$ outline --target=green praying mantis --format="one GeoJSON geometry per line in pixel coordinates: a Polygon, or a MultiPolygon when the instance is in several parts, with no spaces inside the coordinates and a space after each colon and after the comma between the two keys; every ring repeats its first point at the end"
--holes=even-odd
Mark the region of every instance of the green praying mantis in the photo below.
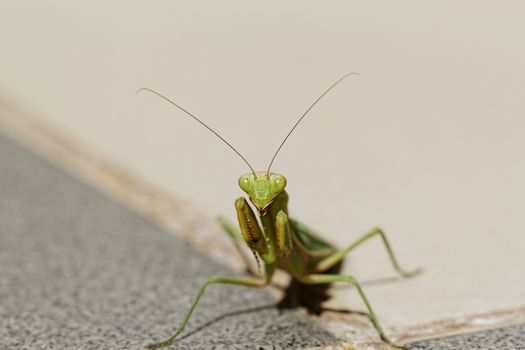
{"type": "Polygon", "coordinates": [[[407,271],[401,268],[383,230],[379,228],[372,229],[343,249],[339,249],[297,220],[290,217],[288,211],[288,203],[289,197],[285,189],[287,182],[285,176],[270,171],[275,158],[292,133],[312,108],[329,92],[342,81],[352,75],[360,75],[356,73],[350,73],[341,77],[320,95],[305,111],[290,130],[275,152],[266,171],[256,172],[250,164],[240,152],[221,136],[189,111],[154,90],[143,88],[136,92],[146,91],[157,95],[181,110],[214,134],[235,152],[247,165],[251,172],[240,176],[238,182],[241,189],[247,194],[259,217],[259,222],[245,197],[240,197],[234,202],[240,230],[222,216],[217,220],[233,241],[237,250],[247,265],[247,270],[252,272],[250,262],[241,247],[245,243],[253,253],[258,265],[261,259],[265,270],[257,277],[212,276],[207,279],[198,290],[180,325],[173,335],[166,340],[145,346],[149,349],[161,348],[172,344],[184,330],[193,312],[207,288],[213,284],[225,284],[252,287],[263,287],[270,284],[276,269],[283,269],[302,285],[327,285],[337,282],[351,284],[357,291],[367,309],[369,318],[383,341],[396,348],[405,348],[395,343],[385,334],[372,307],[359,282],[353,276],[339,274],[341,263],[345,256],[365,242],[377,236],[381,238],[394,269],[403,277],[415,276],[420,270],[407,271]]]}

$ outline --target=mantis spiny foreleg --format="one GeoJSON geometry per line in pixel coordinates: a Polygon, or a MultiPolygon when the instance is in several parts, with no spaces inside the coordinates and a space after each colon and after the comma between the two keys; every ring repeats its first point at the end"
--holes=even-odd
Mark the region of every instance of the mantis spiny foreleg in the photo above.
{"type": "Polygon", "coordinates": [[[285,257],[292,251],[292,241],[290,229],[288,221],[288,217],[286,213],[282,210],[277,213],[276,218],[276,225],[275,223],[276,231],[276,236],[279,249],[285,257]]]}
{"type": "Polygon", "coordinates": [[[242,247],[242,245],[246,244],[239,230],[228,220],[223,216],[218,216],[217,221],[232,240],[233,243],[245,266],[248,273],[252,275],[258,275],[257,270],[253,266],[248,255],[245,252],[242,247]]]}

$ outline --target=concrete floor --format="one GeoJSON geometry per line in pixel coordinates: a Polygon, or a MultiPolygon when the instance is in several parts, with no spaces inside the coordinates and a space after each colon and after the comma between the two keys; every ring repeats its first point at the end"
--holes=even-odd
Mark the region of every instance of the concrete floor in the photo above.
{"type": "MultiPolygon", "coordinates": [[[[347,79],[314,108],[282,150],[272,169],[287,176],[291,213],[342,247],[377,224],[386,230],[400,260],[405,268],[424,267],[426,273],[409,281],[367,287],[367,292],[385,328],[395,336],[420,339],[412,330],[450,331],[476,330],[490,322],[494,328],[517,321],[506,317],[521,309],[525,319],[523,264],[525,237],[522,231],[525,202],[525,139],[522,134],[525,129],[525,49],[524,2],[456,1],[423,2],[415,0],[388,2],[338,2],[328,6],[317,1],[268,1],[257,5],[238,0],[219,2],[162,1],[155,6],[143,1],[94,1],[81,5],[65,0],[55,0],[51,6],[45,2],[3,2],[0,6],[0,114],[18,111],[81,146],[107,163],[124,168],[128,185],[138,178],[161,189],[160,202],[168,195],[184,200],[205,213],[191,224],[192,228],[220,213],[234,219],[233,200],[241,194],[235,179],[248,169],[231,151],[206,130],[158,97],[134,92],[144,85],[165,94],[202,118],[239,149],[257,170],[265,169],[276,147],[301,113],[329,84],[346,72],[359,71],[363,77],[347,79]]],[[[343,270],[363,281],[393,276],[382,245],[376,240],[354,252],[343,270]]],[[[337,288],[331,306],[363,310],[363,306],[351,288],[337,288]]],[[[340,318],[325,326],[349,340],[366,333],[340,318]]],[[[206,237],[197,248],[219,251],[206,237]]],[[[143,212],[159,214],[146,206],[143,212]]],[[[187,218],[186,214],[166,218],[187,218]]]]}
{"type": "MultiPolygon", "coordinates": [[[[183,241],[116,203],[0,135],[0,317],[0,348],[5,349],[134,349],[171,334],[197,287],[209,275],[231,273],[228,269],[194,251],[183,241]]],[[[339,343],[338,339],[317,322],[296,311],[277,311],[274,299],[267,291],[225,286],[213,286],[207,292],[187,328],[188,334],[170,348],[177,349],[299,349],[339,343]]],[[[505,329],[438,339],[410,344],[412,349],[525,349],[525,325],[505,329]]]]}
{"type": "MultiPolygon", "coordinates": [[[[342,247],[377,224],[386,230],[400,260],[407,269],[422,266],[426,273],[404,284],[386,284],[367,291],[385,327],[398,327],[398,334],[425,324],[485,315],[524,308],[525,279],[521,278],[525,243],[522,212],[525,207],[525,139],[522,132],[525,128],[525,39],[524,2],[454,1],[424,2],[413,0],[380,3],[343,1],[329,6],[317,1],[267,2],[255,5],[239,0],[221,2],[165,1],[155,6],[143,1],[94,1],[78,6],[67,0],[54,0],[53,6],[40,2],[11,2],[0,5],[0,101],[16,110],[21,110],[102,158],[127,169],[130,177],[143,179],[190,203],[211,219],[220,213],[234,219],[233,200],[242,194],[235,180],[248,169],[237,156],[207,131],[174,107],[151,95],[134,93],[143,85],[164,93],[203,119],[240,150],[257,170],[264,170],[277,146],[302,112],[329,85],[345,72],[358,71],[363,77],[347,79],[314,108],[281,151],[272,169],[287,176],[291,213],[342,247]]],[[[382,245],[376,240],[355,251],[344,270],[362,281],[393,276],[382,245]]],[[[333,307],[363,308],[350,289],[337,289],[333,307]]]]}
{"type": "MultiPolygon", "coordinates": [[[[119,205],[56,168],[27,152],[7,139],[0,137],[0,348],[5,350],[36,349],[139,349],[150,342],[166,337],[175,329],[200,283],[210,275],[231,273],[228,269],[192,250],[186,243],[119,205]]],[[[293,311],[280,312],[274,307],[275,301],[267,291],[227,286],[212,286],[207,292],[188,326],[188,333],[171,349],[297,349],[333,343],[336,339],[318,324],[293,311]]]]}
{"type": "MultiPolygon", "coordinates": [[[[66,150],[78,145],[124,175],[109,185],[79,166],[75,174],[142,213],[156,224],[172,223],[181,240],[172,243],[189,251],[186,241],[218,260],[198,260],[195,276],[174,275],[188,270],[170,270],[166,289],[187,278],[189,284],[173,290],[180,294],[173,298],[155,296],[144,310],[160,301],[173,308],[158,318],[166,322],[150,336],[171,328],[199,283],[207,274],[236,268],[234,256],[217,244],[224,236],[208,225],[219,212],[233,218],[232,199],[241,194],[235,180],[247,167],[213,136],[176,109],[153,96],[134,94],[143,85],[167,94],[207,122],[241,151],[257,169],[265,168],[272,153],[300,113],[336,78],[349,71],[359,71],[363,77],[346,81],[315,107],[285,146],[272,169],[287,175],[291,213],[342,246],[377,224],[385,228],[400,259],[407,268],[423,266],[426,272],[415,279],[365,287],[384,327],[396,338],[411,339],[516,324],[525,320],[523,265],[525,238],[521,229],[525,204],[524,112],[525,78],[524,3],[443,0],[426,4],[416,0],[376,3],[342,2],[328,6],[315,1],[269,2],[256,5],[237,0],[215,3],[162,1],[155,6],[142,2],[94,0],[84,5],[58,0],[52,3],[13,2],[0,5],[0,125],[7,113],[32,117],[31,131],[53,128],[66,150]],[[146,199],[144,183],[160,188],[146,199]],[[173,197],[192,205],[172,205],[173,197]],[[194,217],[189,214],[194,208],[206,214],[194,217]]],[[[7,252],[1,244],[2,260],[0,279],[0,311],[30,319],[39,317],[31,305],[49,305],[41,292],[52,293],[62,279],[44,277],[63,268],[60,263],[75,261],[64,280],[94,269],[84,261],[113,259],[105,249],[122,253],[119,262],[133,266],[131,236],[150,232],[131,224],[137,215],[117,221],[83,198],[52,199],[48,194],[58,185],[52,182],[36,189],[32,178],[11,173],[10,182],[4,181],[1,202],[4,247],[17,246],[7,252]],[[89,247],[84,240],[47,237],[44,230],[65,231],[98,240],[101,250],[89,247]],[[12,311],[17,302],[27,308],[25,314],[12,311]],[[109,239],[123,229],[131,233],[123,238],[109,239]],[[25,262],[26,256],[40,257],[41,264],[25,262]],[[12,280],[24,287],[14,294],[12,280]]],[[[387,278],[393,275],[380,242],[372,242],[354,253],[343,270],[363,281],[387,278]]],[[[321,319],[322,326],[346,341],[377,339],[366,320],[359,328],[353,320],[332,316],[321,319]]],[[[363,309],[351,288],[336,288],[332,307],[363,309]]],[[[151,275],[156,278],[185,253],[173,248],[180,257],[170,256],[151,275]]],[[[67,161],[58,162],[70,170],[86,159],[71,151],[67,161]]],[[[0,176],[8,179],[7,165],[19,162],[3,151],[0,176]]],[[[20,323],[33,326],[30,332],[50,335],[63,324],[42,330],[38,324],[20,323]]],[[[96,287],[87,288],[102,304],[108,287],[96,287]]],[[[196,319],[196,327],[218,314],[206,309],[196,319]]],[[[149,240],[141,265],[155,262],[149,240]]],[[[116,262],[110,271],[96,272],[120,282],[116,262]]],[[[91,306],[94,315],[120,305],[112,302],[111,307],[91,306]]],[[[46,147],[36,141],[34,148],[49,157],[46,147]]],[[[129,280],[145,279],[128,270],[129,280]]],[[[136,298],[148,295],[141,284],[136,298]]],[[[28,175],[39,177],[37,168],[28,175]]]]}
{"type": "Polygon", "coordinates": [[[417,350],[421,350],[425,349],[430,350],[445,350],[450,349],[465,350],[469,349],[490,350],[520,350],[525,349],[525,324],[516,326],[481,332],[462,334],[438,339],[434,339],[422,342],[410,344],[410,349],[417,350]]]}

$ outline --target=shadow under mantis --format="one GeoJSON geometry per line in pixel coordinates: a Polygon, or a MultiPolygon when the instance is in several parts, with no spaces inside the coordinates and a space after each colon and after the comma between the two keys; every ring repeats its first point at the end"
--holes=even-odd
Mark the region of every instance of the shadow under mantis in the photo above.
{"type": "MultiPolygon", "coordinates": [[[[272,287],[283,291],[284,295],[278,302],[252,307],[237,310],[225,313],[210,320],[198,326],[179,338],[180,340],[188,338],[217,323],[229,318],[247,314],[256,313],[267,310],[277,309],[281,314],[288,310],[294,310],[303,309],[309,314],[318,316],[325,312],[330,312],[342,314],[350,314],[363,316],[370,319],[369,313],[362,311],[343,308],[334,308],[322,306],[327,301],[331,298],[330,291],[335,288],[354,288],[350,285],[343,285],[335,287],[331,284],[311,285],[306,285],[292,278],[287,286],[269,285],[272,287]]],[[[366,280],[361,285],[370,287],[402,282],[404,278],[396,276],[366,280]]]]}

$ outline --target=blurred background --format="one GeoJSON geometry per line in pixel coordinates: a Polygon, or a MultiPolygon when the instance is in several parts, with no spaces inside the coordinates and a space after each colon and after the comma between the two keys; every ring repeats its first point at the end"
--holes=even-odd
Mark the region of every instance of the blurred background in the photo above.
{"type": "MultiPolygon", "coordinates": [[[[235,1],[104,1],[74,2],[64,1],[1,1],[0,8],[0,98],[3,105],[27,113],[113,163],[187,201],[211,218],[223,213],[234,220],[233,200],[241,195],[236,178],[250,169],[213,135],[172,106],[151,94],[134,94],[141,86],[155,89],[190,110],[232,143],[257,170],[265,170],[276,148],[302,112],[332,83],[347,72],[359,72],[362,76],[348,78],[320,102],[297,129],[275,161],[272,170],[287,176],[291,213],[342,246],[378,224],[386,230],[403,265],[425,267],[425,275],[404,284],[372,287],[369,294],[381,316],[392,324],[409,325],[496,310],[511,310],[524,306],[525,284],[523,277],[525,186],[524,130],[525,94],[525,24],[523,17],[525,6],[521,1],[332,1],[273,1],[257,2],[235,1]]],[[[353,254],[345,270],[363,280],[393,275],[380,242],[374,242],[353,254]]],[[[342,289],[333,303],[361,305],[342,289]]]]}

